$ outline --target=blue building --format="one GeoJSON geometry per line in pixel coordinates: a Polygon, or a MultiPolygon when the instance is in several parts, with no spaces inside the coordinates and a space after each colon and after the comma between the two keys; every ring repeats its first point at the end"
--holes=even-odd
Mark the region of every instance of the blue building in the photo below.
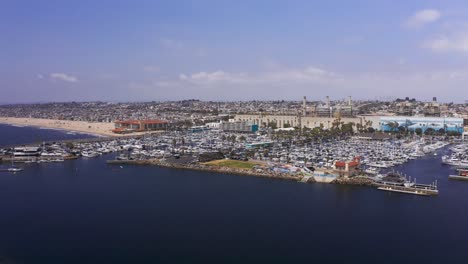
{"type": "Polygon", "coordinates": [[[417,117],[395,116],[390,116],[386,117],[380,117],[380,130],[386,132],[398,131],[405,130],[410,131],[414,131],[419,128],[421,129],[423,133],[430,128],[437,132],[454,132],[463,133],[463,118],[455,118],[433,117],[417,117]]]}
{"type": "Polygon", "coordinates": [[[258,131],[258,125],[250,122],[244,121],[235,121],[233,122],[222,122],[220,125],[220,130],[228,132],[247,133],[254,133],[258,131]]]}

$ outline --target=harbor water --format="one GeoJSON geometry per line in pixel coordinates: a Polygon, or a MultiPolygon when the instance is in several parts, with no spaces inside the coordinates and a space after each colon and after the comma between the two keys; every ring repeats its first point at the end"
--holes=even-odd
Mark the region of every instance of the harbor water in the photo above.
{"type": "MultiPolygon", "coordinates": [[[[79,159],[56,163],[25,164],[22,173],[0,173],[0,263],[206,263],[210,261],[236,263],[465,263],[468,258],[468,182],[449,181],[447,176],[455,172],[449,167],[441,164],[440,157],[447,149],[438,150],[438,156],[429,155],[397,167],[398,171],[417,178],[417,183],[439,182],[439,196],[429,197],[379,191],[375,188],[326,184],[306,184],[290,181],[161,168],[148,166],[108,165],[104,162],[114,156],[109,155],[91,159],[79,159]]],[[[37,133],[44,132],[41,140],[68,139],[72,136],[65,132],[6,126],[0,126],[0,145],[30,143],[37,133]]]]}

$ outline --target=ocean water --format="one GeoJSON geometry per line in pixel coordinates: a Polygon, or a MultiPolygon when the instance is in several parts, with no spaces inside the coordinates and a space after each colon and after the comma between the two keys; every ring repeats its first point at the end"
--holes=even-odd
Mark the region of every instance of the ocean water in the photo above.
{"type": "MultiPolygon", "coordinates": [[[[0,263],[274,263],[468,263],[468,182],[448,181],[447,176],[452,170],[440,164],[440,156],[428,156],[400,167],[400,171],[417,178],[418,182],[431,182],[438,178],[440,195],[436,197],[425,197],[383,192],[369,187],[345,186],[318,184],[303,184],[295,182],[251,177],[169,169],[146,166],[109,166],[104,162],[110,155],[92,159],[83,159],[57,163],[27,165],[22,173],[14,174],[0,174],[0,257],[0,263]]],[[[17,134],[26,133],[24,128],[15,128],[17,134]]]]}
{"type": "Polygon", "coordinates": [[[7,145],[7,146],[12,145],[19,144],[17,145],[32,143],[39,143],[45,141],[57,140],[62,139],[80,139],[85,138],[96,137],[94,136],[85,134],[66,132],[62,130],[46,129],[39,128],[26,126],[22,127],[11,126],[9,125],[0,124],[0,147],[7,145]]]}

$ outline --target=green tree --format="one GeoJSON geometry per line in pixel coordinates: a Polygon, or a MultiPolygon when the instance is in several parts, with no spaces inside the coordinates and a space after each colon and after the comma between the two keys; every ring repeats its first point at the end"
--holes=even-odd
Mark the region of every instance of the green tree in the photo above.
{"type": "Polygon", "coordinates": [[[272,121],[268,123],[268,127],[272,128],[273,129],[277,129],[277,122],[276,121],[272,121]]]}
{"type": "Polygon", "coordinates": [[[398,122],[390,122],[387,124],[390,129],[391,132],[395,132],[396,130],[399,126],[398,122]]]}
{"type": "Polygon", "coordinates": [[[341,125],[341,132],[345,134],[353,134],[354,132],[354,128],[355,124],[354,122],[351,122],[341,125]]]}
{"type": "Polygon", "coordinates": [[[424,132],[425,135],[430,135],[434,134],[435,130],[432,128],[427,128],[424,132]]]}
{"type": "Polygon", "coordinates": [[[418,128],[415,129],[415,133],[420,136],[421,136],[423,131],[422,130],[422,129],[418,127],[418,128]]]}

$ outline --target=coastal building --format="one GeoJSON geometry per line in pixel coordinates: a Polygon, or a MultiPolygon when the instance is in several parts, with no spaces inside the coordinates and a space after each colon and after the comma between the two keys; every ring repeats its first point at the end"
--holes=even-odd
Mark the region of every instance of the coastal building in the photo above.
{"type": "Polygon", "coordinates": [[[248,121],[234,121],[232,122],[224,122],[220,123],[219,129],[223,131],[230,132],[249,133],[253,133],[258,131],[258,125],[248,121]]]}
{"type": "Polygon", "coordinates": [[[400,102],[396,104],[396,110],[395,108],[396,115],[401,116],[413,116],[415,109],[416,105],[415,107],[414,98],[411,102],[408,97],[407,97],[405,101],[400,102]]]}
{"type": "Polygon", "coordinates": [[[115,129],[111,131],[115,133],[124,133],[141,132],[146,131],[161,130],[166,129],[169,123],[168,121],[162,120],[124,120],[120,121],[116,121],[115,124],[115,129]]]}
{"type": "Polygon", "coordinates": [[[210,129],[207,125],[203,125],[205,126],[193,126],[188,129],[189,132],[194,133],[206,131],[210,129]]]}
{"type": "Polygon", "coordinates": [[[465,139],[468,135],[468,119],[465,119],[463,120],[464,124],[464,129],[462,135],[462,140],[466,140],[465,139]]]}
{"type": "Polygon", "coordinates": [[[41,148],[39,147],[15,147],[13,150],[13,156],[18,157],[24,157],[39,156],[40,154],[41,148]]]}
{"type": "MultiPolygon", "coordinates": [[[[320,127],[324,129],[329,129],[333,127],[333,122],[337,120],[337,118],[333,117],[299,116],[301,115],[276,115],[254,114],[240,114],[235,116],[236,121],[252,122],[260,127],[266,127],[273,123],[276,124],[276,128],[303,127],[313,129],[313,128],[320,127]]],[[[380,129],[379,121],[380,123],[380,116],[359,116],[357,117],[344,117],[340,118],[340,122],[349,123],[359,124],[365,127],[371,127],[374,129],[380,129]]],[[[356,129],[356,126],[353,127],[356,129]]]]}
{"type": "Polygon", "coordinates": [[[207,123],[204,125],[211,129],[219,129],[220,127],[221,122],[210,122],[208,123],[207,123]]]}
{"type": "Polygon", "coordinates": [[[352,161],[336,161],[334,165],[335,165],[335,173],[339,175],[341,177],[350,177],[359,175],[360,171],[359,167],[360,165],[360,159],[359,157],[355,157],[352,161]]]}
{"type": "Polygon", "coordinates": [[[433,97],[433,101],[425,104],[424,107],[424,116],[429,117],[440,117],[441,115],[441,110],[440,105],[437,101],[436,97],[433,97]]]}
{"type": "Polygon", "coordinates": [[[327,95],[326,99],[326,103],[323,105],[318,105],[315,109],[315,115],[319,117],[330,117],[328,118],[337,117],[352,117],[354,116],[353,107],[352,103],[351,96],[348,97],[348,101],[343,103],[333,105],[332,107],[329,97],[327,95]]]}
{"type": "Polygon", "coordinates": [[[462,134],[463,132],[463,119],[461,118],[430,117],[415,117],[393,116],[386,117],[380,117],[380,130],[386,132],[392,132],[405,130],[415,132],[419,131],[423,133],[430,129],[436,132],[456,132],[462,134]]]}
{"type": "Polygon", "coordinates": [[[250,149],[267,148],[271,147],[275,144],[274,143],[273,141],[264,141],[266,142],[262,142],[250,143],[246,144],[246,149],[250,149]]]}
{"type": "Polygon", "coordinates": [[[383,141],[392,139],[392,137],[390,134],[381,132],[377,132],[371,133],[368,132],[364,133],[360,133],[352,137],[355,139],[361,140],[378,141],[383,141]]]}

